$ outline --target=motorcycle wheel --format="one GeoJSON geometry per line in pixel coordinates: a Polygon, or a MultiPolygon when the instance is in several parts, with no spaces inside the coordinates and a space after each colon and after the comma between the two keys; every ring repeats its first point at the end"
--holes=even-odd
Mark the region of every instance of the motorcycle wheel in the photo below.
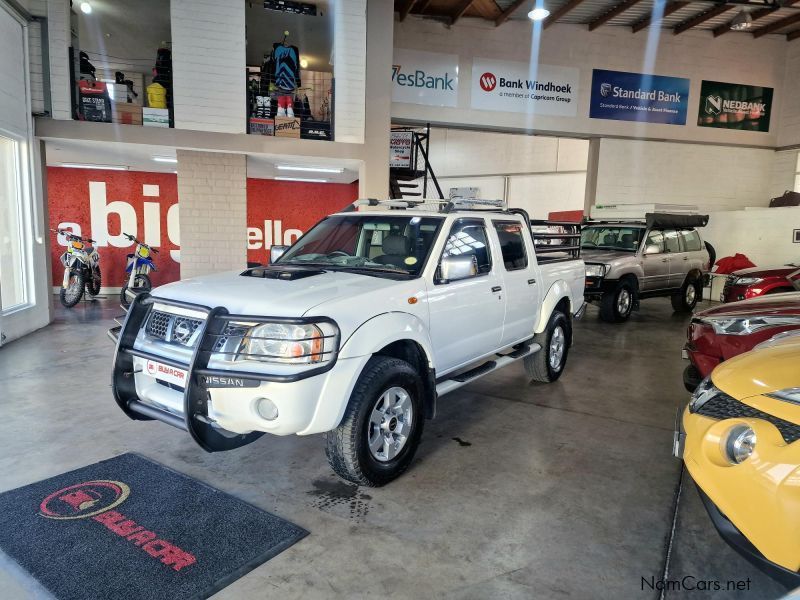
{"type": "MultiPolygon", "coordinates": [[[[148,275],[142,274],[137,274],[134,279],[134,287],[138,290],[149,292],[152,288],[152,284],[148,275]]],[[[122,305],[126,307],[130,305],[130,303],[125,295],[128,288],[127,281],[122,288],[120,294],[120,301],[122,305]]]]}
{"type": "Polygon", "coordinates": [[[101,273],[99,267],[93,269],[91,278],[86,284],[86,290],[89,295],[94,296],[99,295],[101,287],[101,273]]]}
{"type": "Polygon", "coordinates": [[[63,306],[67,308],[74,307],[81,299],[84,293],[85,281],[85,277],[82,269],[70,271],[70,275],[68,281],[68,285],[66,288],[62,287],[60,291],[60,300],[63,306]]]}

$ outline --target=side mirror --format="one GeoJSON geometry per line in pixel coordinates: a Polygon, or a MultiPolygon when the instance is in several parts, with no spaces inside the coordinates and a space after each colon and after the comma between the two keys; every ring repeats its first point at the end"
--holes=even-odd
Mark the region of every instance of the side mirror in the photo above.
{"type": "Polygon", "coordinates": [[[476,276],[478,272],[476,258],[471,255],[465,255],[461,256],[447,256],[442,259],[440,266],[440,275],[442,280],[446,282],[460,280],[476,276]]]}
{"type": "Polygon", "coordinates": [[[288,250],[289,246],[283,245],[272,245],[270,249],[270,264],[274,263],[288,250]]]}
{"type": "Polygon", "coordinates": [[[657,254],[661,253],[661,250],[659,246],[655,244],[649,244],[647,245],[646,245],[644,250],[644,254],[648,255],[649,254],[657,254]]]}

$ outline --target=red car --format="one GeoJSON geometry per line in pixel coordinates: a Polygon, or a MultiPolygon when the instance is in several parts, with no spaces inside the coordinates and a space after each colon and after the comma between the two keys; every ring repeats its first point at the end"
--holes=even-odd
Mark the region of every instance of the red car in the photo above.
{"type": "Polygon", "coordinates": [[[765,268],[754,267],[738,270],[728,275],[720,300],[724,302],[733,302],[774,293],[793,291],[796,285],[800,285],[800,265],[789,264],[784,266],[765,268]]]}
{"type": "Polygon", "coordinates": [[[690,361],[683,376],[686,389],[693,392],[699,383],[721,362],[744,352],[780,333],[793,330],[800,330],[800,292],[764,296],[743,301],[720,305],[694,315],[687,331],[687,341],[682,355],[690,361]]]}

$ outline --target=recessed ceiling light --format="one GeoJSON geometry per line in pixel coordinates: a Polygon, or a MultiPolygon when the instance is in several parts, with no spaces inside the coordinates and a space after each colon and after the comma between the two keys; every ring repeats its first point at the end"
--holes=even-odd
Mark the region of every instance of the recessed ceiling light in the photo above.
{"type": "Polygon", "coordinates": [[[317,178],[311,178],[289,177],[275,177],[274,180],[287,181],[305,182],[322,183],[327,183],[327,179],[317,178]]]}
{"type": "Polygon", "coordinates": [[[116,170],[129,170],[129,166],[117,165],[91,164],[79,163],[61,163],[60,166],[68,168],[89,169],[116,170]]]}
{"type": "Polygon", "coordinates": [[[90,3],[88,2],[84,1],[80,3],[80,9],[83,13],[88,15],[92,13],[92,7],[90,3]]]}
{"type": "Polygon", "coordinates": [[[345,170],[342,168],[324,167],[285,165],[276,165],[276,169],[286,171],[304,171],[308,172],[331,173],[341,174],[345,170]]]}
{"type": "Polygon", "coordinates": [[[528,18],[534,21],[540,21],[546,19],[550,15],[550,11],[546,9],[541,7],[537,7],[532,10],[527,14],[528,18]]]}
{"type": "Polygon", "coordinates": [[[177,158],[166,156],[155,156],[155,155],[151,157],[153,161],[165,163],[178,163],[177,158]]]}

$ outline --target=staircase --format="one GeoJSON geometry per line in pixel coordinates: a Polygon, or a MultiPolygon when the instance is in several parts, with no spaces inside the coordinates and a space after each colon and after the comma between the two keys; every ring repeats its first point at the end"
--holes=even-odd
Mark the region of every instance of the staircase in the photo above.
{"type": "Polygon", "coordinates": [[[437,197],[444,200],[443,193],[429,161],[429,145],[430,127],[428,123],[424,129],[403,127],[393,128],[392,132],[408,132],[411,136],[411,157],[408,165],[401,167],[390,167],[390,199],[422,200],[426,198],[437,197]]]}

